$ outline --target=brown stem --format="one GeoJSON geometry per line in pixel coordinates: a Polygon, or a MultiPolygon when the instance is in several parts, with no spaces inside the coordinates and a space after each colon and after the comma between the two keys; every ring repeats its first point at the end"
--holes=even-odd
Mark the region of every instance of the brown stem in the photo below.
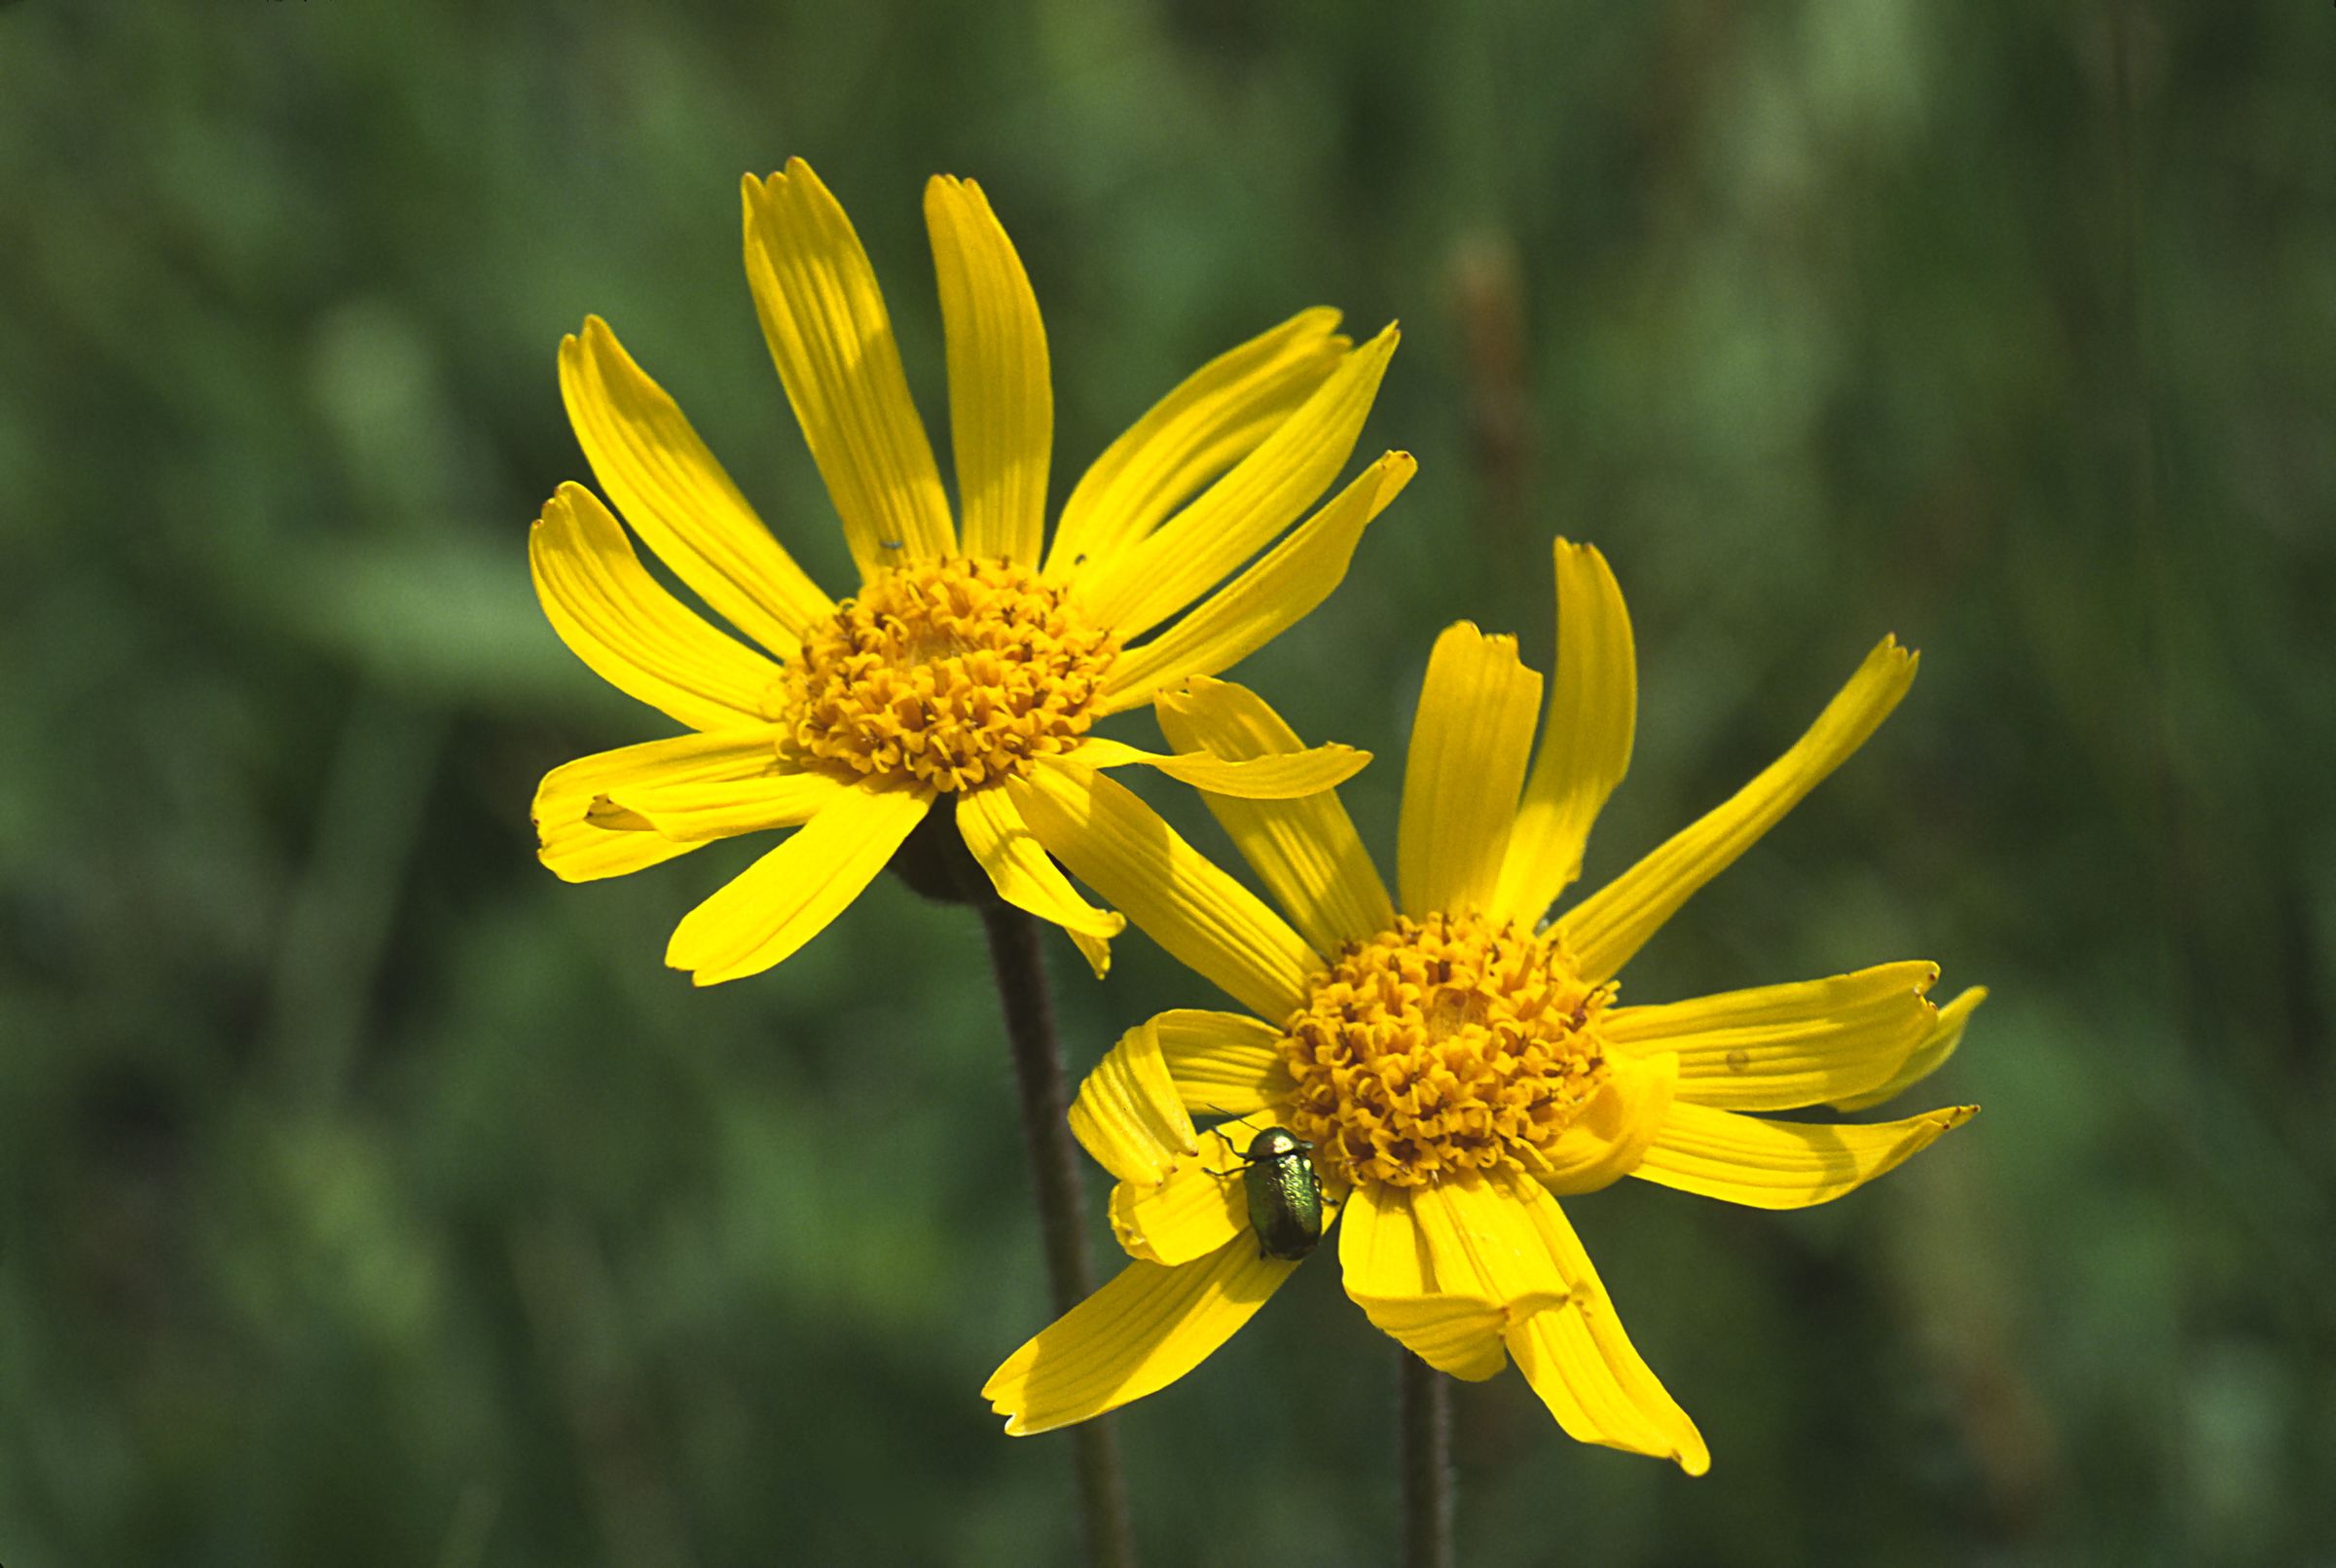
{"type": "Polygon", "coordinates": [[[1450,1380],[1407,1350],[1399,1348],[1398,1441],[1402,1495],[1405,1568],[1452,1568],[1453,1485],[1449,1459],[1450,1416],[1449,1398],[1450,1380]]]}
{"type": "MultiPolygon", "coordinates": [[[[1036,918],[992,896],[975,903],[982,919],[1014,1062],[1028,1159],[1040,1218],[1053,1304],[1058,1316],[1083,1300],[1093,1288],[1086,1249],[1082,1194],[1067,1122],[1064,1074],[1036,918]]],[[[1090,1561],[1100,1568],[1135,1568],[1136,1552],[1115,1430],[1109,1416],[1092,1419],[1073,1429],[1077,1468],[1090,1561]]]]}

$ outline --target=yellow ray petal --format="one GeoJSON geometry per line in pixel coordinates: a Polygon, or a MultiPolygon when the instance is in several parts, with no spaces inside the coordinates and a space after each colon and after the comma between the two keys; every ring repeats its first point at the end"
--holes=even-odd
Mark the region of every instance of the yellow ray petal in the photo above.
{"type": "MultiPolygon", "coordinates": [[[[1393,903],[1342,803],[1328,790],[1296,800],[1261,804],[1204,794],[1205,803],[1307,941],[1324,955],[1393,927],[1393,903]]],[[[1205,750],[1229,759],[1288,754],[1303,749],[1298,737],[1263,699],[1242,685],[1199,677],[1183,693],[1163,693],[1154,707],[1164,734],[1182,750],[1205,750]]]]}
{"type": "Polygon", "coordinates": [[[911,400],[890,319],[867,256],[841,206],[802,160],[790,160],[785,171],[761,182],[748,175],[742,185],[746,266],[770,350],[812,455],[830,492],[863,580],[887,566],[954,554],[955,534],[926,431],[911,400]]]}
{"type": "Polygon", "coordinates": [[[956,820],[968,850],[987,874],[1001,898],[1062,928],[1076,938],[1098,979],[1109,970],[1109,941],[1124,929],[1124,917],[1091,905],[1079,896],[1026,825],[1018,810],[1002,789],[991,787],[959,792],[956,820]]]}
{"type": "Polygon", "coordinates": [[[758,973],[781,962],[826,927],[874,879],[929,808],[930,796],[906,790],[851,786],[838,794],[807,823],[686,915],[672,935],[665,960],[670,966],[691,971],[695,985],[709,985],[758,973]]]}
{"type": "Polygon", "coordinates": [[[1301,1004],[1309,977],[1324,967],[1322,959],[1269,908],[1195,850],[1129,790],[1093,771],[1043,760],[1005,785],[1014,803],[1045,848],[1176,958],[1250,1008],[1267,1017],[1280,1017],[1301,1004]]]}
{"type": "Polygon", "coordinates": [[[1259,1255],[1254,1240],[1245,1234],[1204,1259],[1173,1267],[1139,1260],[1015,1352],[982,1389],[994,1410],[1008,1417],[1006,1433],[1019,1436],[1042,1432],[1093,1417],[1162,1388],[1198,1365],[1252,1316],[1297,1265],[1259,1255]]]}
{"type": "Polygon", "coordinates": [[[1402,490],[1417,469],[1408,453],[1387,453],[1318,512],[1229,583],[1146,643],[1122,653],[1108,672],[1099,697],[1099,710],[1106,714],[1131,709],[1186,677],[1213,675],[1233,666],[1315,609],[1342,580],[1364,529],[1402,490]]]}
{"type": "Polygon", "coordinates": [[[1568,1435],[1576,1440],[1674,1460],[1692,1477],[1709,1470],[1709,1452],[1695,1424],[1643,1361],[1623,1329],[1614,1306],[1559,1203],[1512,1171],[1495,1176],[1528,1217],[1566,1290],[1563,1301],[1512,1324],[1506,1345],[1524,1376],[1568,1435]]]}
{"type": "Polygon", "coordinates": [[[1878,1086],[1866,1092],[1831,1102],[1835,1108],[1846,1112],[1861,1111],[1887,1100],[1940,1069],[1959,1046],[1970,1016],[1989,993],[1985,986],[1969,987],[1939,1010],[1930,1030],[1896,1071],[1878,1086]]]}
{"type": "Polygon", "coordinates": [[[1399,336],[1392,325],[1355,352],[1267,439],[1182,512],[1142,540],[1094,565],[1077,580],[1076,596],[1096,623],[1112,627],[1124,640],[1136,638],[1201,597],[1269,544],[1321,496],[1350,456],[1399,336]]]}
{"type": "Polygon", "coordinates": [[[589,817],[595,799],[626,785],[674,785],[756,778],[776,763],[777,728],[768,725],[658,740],[592,754],[554,769],[542,780],[530,809],[542,862],[565,880],[580,882],[629,873],[686,853],[698,844],[672,841],[651,830],[614,831],[593,823],[589,817]]]}
{"type": "Polygon", "coordinates": [[[1427,1245],[1413,1215],[1412,1189],[1366,1182],[1351,1192],[1339,1231],[1339,1258],[1345,1289],[1374,1326],[1441,1371],[1474,1382],[1491,1377],[1507,1363],[1502,1333],[1510,1320],[1505,1304],[1484,1295],[1439,1288],[1427,1245]]]}
{"type": "Polygon", "coordinates": [[[1974,1106],[1947,1108],[1889,1123],[1823,1125],[1781,1122],[1696,1105],[1674,1102],[1660,1133],[1633,1176],[1689,1192],[1757,1208],[1789,1209],[1828,1202],[1889,1171],[1977,1112],[1974,1106]]]}
{"type": "Polygon", "coordinates": [[[1157,1037],[1156,1020],[1150,1020],[1127,1031],[1082,1082],[1067,1119],[1074,1134],[1091,1156],[1120,1181],[1148,1185],[1160,1183],[1176,1162],[1198,1149],[1197,1134],[1172,1080],[1157,1037]]]}
{"type": "Polygon", "coordinates": [[[1734,1110],[1769,1110],[1806,1107],[1867,1091],[1885,1080],[1929,1033],[1937,1013],[1924,996],[1938,975],[1935,964],[1909,962],[1877,966],[1814,981],[1735,991],[1669,1004],[1614,1008],[1600,1021],[1602,1038],[1624,1054],[1676,1053],[1679,1059],[1679,1096],[1690,1102],[1734,1110]]]}
{"type": "Polygon", "coordinates": [[[689,843],[802,824],[848,786],[828,775],[806,773],[772,774],[748,779],[694,782],[641,782],[616,784],[594,800],[588,820],[608,827],[643,828],[669,839],[689,843]]]}
{"type": "Polygon", "coordinates": [[[1174,1009],[1152,1019],[1166,1067],[1186,1110],[1243,1116],[1281,1103],[1296,1087],[1278,1044],[1281,1031],[1253,1017],[1229,1012],[1196,1009],[1174,1009]]]}
{"type": "Polygon", "coordinates": [[[632,527],[676,576],[733,625],[782,657],[792,657],[806,629],[831,614],[834,606],[761,523],[670,396],[636,364],[602,318],[590,316],[581,335],[563,339],[559,358],[562,392],[572,425],[597,477],[632,527]]]}
{"type": "Polygon", "coordinates": [[[950,414],[966,555],[977,558],[1003,557],[1033,566],[1039,565],[1051,448],[1052,407],[1047,346],[1037,303],[1017,253],[974,181],[935,175],[926,187],[925,213],[935,259],[947,346],[950,414]]]}
{"type": "Polygon", "coordinates": [[[1799,742],[1733,797],[1673,837],[1598,893],[1560,916],[1553,928],[1592,983],[1611,977],[1695,892],[1727,867],[1862,744],[1904,696],[1916,674],[1916,655],[1885,637],[1799,742]]]}
{"type": "Polygon", "coordinates": [[[1141,540],[1197,490],[1241,460],[1297,409],[1346,358],[1352,344],[1335,333],[1338,311],[1316,308],[1214,359],[1172,391],[1108,448],[1079,481],[1063,508],[1045,571],[1060,579],[1101,565],[1124,545],[1141,540]]]}
{"type": "Polygon", "coordinates": [[[1404,910],[1414,915],[1483,905],[1495,893],[1531,745],[1542,679],[1518,661],[1514,637],[1485,635],[1464,621],[1447,629],[1434,645],[1412,730],[1399,825],[1399,891],[1404,910]]]}
{"type": "Polygon", "coordinates": [[[1241,800],[1296,800],[1314,795],[1347,781],[1369,763],[1371,754],[1338,744],[1248,758],[1227,758],[1203,748],[1175,754],[1150,752],[1116,741],[1090,736],[1060,759],[1066,764],[1088,768],[1109,768],[1133,764],[1147,765],[1198,790],[1241,800]]]}
{"type": "Polygon", "coordinates": [[[1588,836],[1597,814],[1626,771],[1633,741],[1636,701],[1635,654],[1626,608],[1609,566],[1595,547],[1556,540],[1557,646],[1541,739],[1505,857],[1492,913],[1536,926],[1562,890],[1578,876],[1588,836]]]}
{"type": "Polygon", "coordinates": [[[1132,1258],[1171,1265],[1199,1259],[1241,1235],[1257,1246],[1248,1221],[1240,1151],[1269,1118],[1261,1117],[1230,1122],[1198,1134],[1196,1151],[1174,1161],[1155,1182],[1120,1181],[1111,1193],[1110,1216],[1116,1239],[1132,1258]]]}
{"type": "Polygon", "coordinates": [[[529,535],[529,562],[539,600],[557,634],[579,658],[610,684],[697,730],[717,730],[764,723],[763,696],[778,678],[778,666],[721,633],[680,603],[649,575],[615,519],[589,490],[566,483],[546,503],[529,535]]]}
{"type": "Polygon", "coordinates": [[[1531,1210],[1540,1202],[1554,1202],[1530,1182],[1508,1179],[1499,1167],[1491,1171],[1465,1170],[1410,1190],[1412,1214],[1438,1288],[1478,1295],[1526,1311],[1563,1296],[1567,1287],[1534,1224],[1531,1210]]]}
{"type": "Polygon", "coordinates": [[[1609,1056],[1611,1075],[1551,1149],[1542,1154],[1533,1174],[1551,1192],[1564,1196],[1591,1191],[1611,1185],[1635,1169],[1661,1129],[1678,1087],[1679,1062],[1675,1055],[1640,1057],[1609,1056]]]}

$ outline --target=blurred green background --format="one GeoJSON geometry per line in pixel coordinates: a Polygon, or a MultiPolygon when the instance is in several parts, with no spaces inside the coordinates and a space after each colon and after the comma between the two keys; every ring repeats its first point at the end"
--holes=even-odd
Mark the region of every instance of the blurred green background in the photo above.
{"type": "MultiPolygon", "coordinates": [[[[1018,241],[1047,315],[1059,395],[1056,487],[1203,357],[1315,302],[1407,332],[1365,447],[1408,446],[1423,467],[1325,609],[1242,670],[1305,730],[1380,753],[1349,797],[1387,848],[1408,709],[1434,631],[1466,615],[1549,652],[1551,534],[1599,541],[1630,595],[1644,661],[1638,755],[1591,848],[1592,883],[1729,791],[1789,741],[1885,629],[1926,652],[1915,696],[1873,745],[1633,965],[1628,996],[1647,1001],[1921,956],[1996,994],[1928,1102],[1984,1101],[1987,1114],[1890,1180],[1826,1210],[1762,1216],[1631,1184],[1572,1206],[1637,1341],[1711,1440],[1710,1477],[1566,1442],[1514,1374],[1460,1393],[1461,1550],[1466,1562],[2325,1562],[2336,1548],[2336,1105],[2327,1054],[2335,934],[2336,18],[2324,7],[1863,0],[1774,6],[1060,0],[967,8],[231,0],[200,8],[18,0],[0,25],[0,1555],[10,1565],[518,1565],[1070,1561],[1067,1441],[1004,1440],[974,1391],[1045,1314],[1005,1059],[972,920],[886,883],[774,975],[698,995],[659,964],[667,930],[745,848],[578,890],[534,864],[526,804],[541,772],[582,751],[669,732],[568,657],[532,604],[523,540],[541,498],[586,468],[562,417],[552,354],[587,311],[605,313],[814,573],[841,588],[847,558],[760,342],[739,259],[737,176],[809,157],[859,224],[937,427],[942,351],[918,196],[931,170],[978,176],[1018,241]]],[[[1369,1563],[1391,1550],[1393,1354],[1315,1267],[1200,1371],[1121,1420],[1152,1563],[1369,1563]]],[[[1209,998],[1132,934],[1105,987],[1053,947],[1073,1068],[1151,1009],[1209,998]]]]}

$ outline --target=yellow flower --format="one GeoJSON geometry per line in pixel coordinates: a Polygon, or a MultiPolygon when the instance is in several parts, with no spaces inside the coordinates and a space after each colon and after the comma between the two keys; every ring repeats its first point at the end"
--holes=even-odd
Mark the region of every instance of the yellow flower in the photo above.
{"type": "Polygon", "coordinates": [[[852,598],[830,601],[767,530],[681,414],[596,316],[560,348],[563,396],[592,469],[632,529],[676,577],[762,651],[716,629],[652,578],[610,511],[585,487],[564,484],[530,531],[530,565],[543,608],[567,646],[606,680],[692,732],[590,756],[552,771],[533,801],[542,860],[568,881],[630,873],[733,834],[800,827],[681,921],[666,958],[704,985],[767,969],[814,936],[875,877],[940,796],[954,797],[957,829],[1003,897],[1067,929],[1100,974],[1122,920],[1075,893],[1001,784],[1044,777],[1080,788],[1094,769],[1144,762],[1192,784],[1253,797],[1305,793],[1344,779],[1365,759],[1341,747],[1259,765],[1150,754],[1088,733],[1095,719],[1145,704],[1163,686],[1227,668],[1312,609],[1341,578],[1362,530],[1411,476],[1409,456],[1389,452],[1295,529],[1347,462],[1398,337],[1392,325],[1359,348],[1337,333],[1335,311],[1311,310],[1209,363],[1162,399],[1093,463],[1065,502],[1050,548],[1042,543],[1053,421],[1047,347],[1033,293],[1010,242],[973,182],[935,176],[924,198],[942,303],[958,502],[954,520],[869,262],[840,204],[798,160],[783,173],[744,180],[745,259],[755,303],[781,380],[840,517],[860,580],[852,598]]]}
{"type": "MultiPolygon", "coordinates": [[[[1310,1145],[1348,1294],[1377,1327],[1441,1370],[1481,1380],[1513,1359],[1561,1426],[1576,1439],[1673,1459],[1694,1475],[1709,1466],[1702,1437],[1635,1351],[1558,1201],[1629,1176],[1744,1205],[1782,1209],[1832,1200],[1895,1166],[1973,1112],[1965,1106],[1871,1126],[1770,1119],[1745,1112],[1876,1103],[1940,1065],[1984,991],[1933,1007],[1934,965],[1902,962],[1823,979],[1653,1005],[1621,1005],[1615,975],[1663,922],[1863,743],[1910,687],[1916,656],[1885,638],[1800,742],[1735,795],[1545,927],[1542,919],[1576,875],[1592,819],[1625,771],[1637,706],[1632,638],[1620,590],[1596,550],[1557,541],[1558,649],[1538,756],[1531,749],[1544,680],[1517,660],[1515,639],[1456,624],[1435,644],[1409,746],[1393,901],[1334,792],[1272,803],[1203,795],[1288,920],[1154,821],[1111,781],[1033,774],[1006,791],[1073,871],[1252,1013],[1171,1010],[1127,1033],[1085,1082],[1070,1116],[1081,1144],[1115,1176],[1113,1226],[1136,1262],[1007,1359],[983,1391],[1018,1434],[1077,1422],[1159,1389],[1193,1367],[1245,1322],[1297,1264],[1265,1253],[1244,1205],[1244,1149],[1261,1129],[1284,1127],[1310,1145]],[[1196,1133],[1194,1111],[1240,1118],[1196,1133]]],[[[1156,702],[1174,743],[1250,760],[1300,749],[1289,726],[1244,687],[1204,678],[1156,702]]]]}

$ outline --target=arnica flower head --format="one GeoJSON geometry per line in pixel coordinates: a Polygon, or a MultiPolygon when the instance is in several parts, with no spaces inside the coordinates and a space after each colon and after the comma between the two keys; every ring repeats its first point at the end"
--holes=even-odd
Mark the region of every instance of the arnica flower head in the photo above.
{"type": "Polygon", "coordinates": [[[618,520],[588,488],[564,484],[530,532],[530,566],[545,612],[566,644],[604,679],[691,731],[586,757],[551,772],[533,801],[542,860],[568,881],[627,874],[735,834],[798,829],[683,919],[666,957],[704,985],[767,969],[820,931],[873,879],[932,808],[946,802],[966,845],[1003,897],[1067,929],[1100,974],[1122,919],[1074,892],[1002,784],[1048,775],[1077,789],[1096,769],[1140,762],[1235,796],[1300,795],[1347,777],[1365,758],[1344,747],[1257,764],[1153,754],[1088,733],[1098,718],[1145,704],[1162,687],[1227,668],[1305,614],[1340,580],[1362,530],[1410,478],[1411,458],[1390,452],[1300,524],[1348,460],[1398,337],[1392,326],[1359,347],[1337,333],[1335,311],[1310,310],[1209,363],[1161,399],[1085,471],[1043,538],[1053,423],[1047,345],[1031,287],[1009,240],[973,182],[935,176],[924,199],[942,304],[957,503],[953,516],[868,258],[839,203],[802,162],[744,184],[745,255],[751,291],[779,375],[841,521],[859,580],[849,598],[831,600],[765,528],[675,404],[596,316],[560,348],[562,391],[586,458],[633,533],[741,638],[717,629],[650,575],[618,520]]]}
{"type": "MultiPolygon", "coordinates": [[[[1877,1124],[1773,1119],[1758,1112],[1874,1105],[1940,1065],[1984,993],[1973,989],[1942,1010],[1926,1000],[1938,970],[1919,961],[1662,1004],[1624,1005],[1616,976],[1660,926],[1864,742],[1911,685],[1916,656],[1884,638],[1801,740],[1741,790],[1590,896],[1543,921],[1577,873],[1592,820],[1626,769],[1636,707],[1633,641],[1621,594],[1597,551],[1557,541],[1558,645],[1537,756],[1532,743],[1545,681],[1517,660],[1515,640],[1456,624],[1434,646],[1409,746],[1392,898],[1334,792],[1276,803],[1203,796],[1287,918],[1156,823],[1111,781],[1036,774],[1007,787],[1035,830],[1074,846],[1066,863],[1181,960],[1251,1011],[1171,1010],[1127,1033],[1085,1082],[1070,1116],[1082,1145],[1114,1175],[1113,1225],[1134,1263],[1007,1359],[983,1391],[1018,1434],[1091,1417],[1161,1388],[1197,1365],[1261,1306],[1309,1248],[1269,1200],[1260,1233],[1246,1197],[1277,1129],[1306,1145],[1348,1294],[1375,1325],[1438,1369],[1486,1379],[1511,1359],[1571,1437],[1707,1469],[1705,1441],[1634,1349],[1559,1200],[1631,1177],[1754,1208],[1791,1208],[1832,1200],[1896,1166],[1973,1112],[1964,1106],[1877,1124]],[[1194,1112],[1238,1118],[1197,1132],[1194,1112]]],[[[1236,684],[1201,679],[1156,703],[1171,740],[1235,759],[1297,751],[1296,735],[1261,700],[1236,684]]]]}

